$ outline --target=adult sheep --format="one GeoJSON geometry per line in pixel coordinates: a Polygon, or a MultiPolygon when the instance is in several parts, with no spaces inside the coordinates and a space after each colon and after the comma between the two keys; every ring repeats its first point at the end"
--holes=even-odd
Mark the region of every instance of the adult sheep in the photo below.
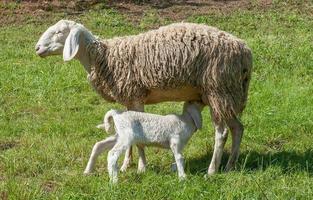
{"type": "MultiPolygon", "coordinates": [[[[41,57],[52,55],[62,55],[65,62],[74,58],[79,60],[87,72],[89,80],[97,92],[106,100],[112,102],[117,102],[125,106],[130,110],[143,111],[145,104],[152,104],[167,101],[201,101],[210,107],[213,123],[215,127],[215,145],[212,159],[207,174],[214,174],[218,170],[221,160],[224,145],[227,139],[227,125],[232,133],[232,142],[231,153],[226,167],[227,171],[233,168],[238,157],[240,144],[243,133],[243,126],[237,117],[244,110],[247,99],[248,90],[252,67],[252,56],[251,51],[243,41],[230,34],[213,27],[190,23],[177,23],[166,26],[134,36],[118,37],[111,39],[101,40],[96,37],[81,24],[66,20],[61,20],[49,28],[41,37],[36,46],[36,53],[41,57]]],[[[132,151],[127,151],[122,168],[126,168],[132,151]]]]}

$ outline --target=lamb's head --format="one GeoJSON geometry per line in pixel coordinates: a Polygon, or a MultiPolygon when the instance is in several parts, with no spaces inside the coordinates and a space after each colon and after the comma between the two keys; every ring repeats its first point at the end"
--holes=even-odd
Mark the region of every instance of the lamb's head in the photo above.
{"type": "Polygon", "coordinates": [[[73,21],[65,20],[61,20],[50,27],[44,32],[35,46],[36,54],[40,56],[40,57],[44,57],[52,55],[63,55],[63,59],[66,61],[71,60],[77,53],[79,48],[80,40],[80,34],[86,30],[83,25],[80,24],[73,21]]]}
{"type": "Polygon", "coordinates": [[[197,129],[201,129],[202,127],[202,117],[201,113],[205,105],[201,102],[197,101],[189,101],[184,103],[183,111],[188,113],[191,117],[197,129]]]}

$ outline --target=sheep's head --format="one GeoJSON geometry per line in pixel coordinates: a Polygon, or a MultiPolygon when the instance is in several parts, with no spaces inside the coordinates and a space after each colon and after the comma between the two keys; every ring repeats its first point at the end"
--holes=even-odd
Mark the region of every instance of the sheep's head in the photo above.
{"type": "Polygon", "coordinates": [[[79,33],[83,26],[73,21],[65,20],[61,20],[55,24],[47,29],[42,35],[37,43],[35,48],[36,52],[40,57],[44,57],[52,55],[63,55],[64,61],[71,60],[75,56],[78,50],[79,46],[79,33]]]}

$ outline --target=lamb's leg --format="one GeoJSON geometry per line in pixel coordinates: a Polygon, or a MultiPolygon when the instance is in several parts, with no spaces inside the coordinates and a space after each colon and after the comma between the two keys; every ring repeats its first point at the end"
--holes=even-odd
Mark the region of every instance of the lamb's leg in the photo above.
{"type": "Polygon", "coordinates": [[[109,175],[111,183],[117,183],[118,179],[118,162],[117,164],[118,159],[125,149],[126,149],[130,146],[128,146],[118,143],[115,144],[113,148],[109,151],[107,159],[108,164],[107,165],[109,175]]]}
{"type": "Polygon", "coordinates": [[[126,150],[124,159],[121,169],[120,167],[120,171],[125,172],[131,163],[132,159],[132,146],[131,146],[126,150]]]}
{"type": "Polygon", "coordinates": [[[237,118],[233,118],[233,119],[227,121],[227,124],[230,129],[232,136],[232,143],[231,154],[229,158],[228,162],[226,166],[226,171],[232,170],[235,166],[235,164],[239,156],[239,150],[242,137],[244,129],[242,124],[237,118]]]}
{"type": "Polygon", "coordinates": [[[145,172],[146,166],[146,159],[144,150],[144,146],[141,146],[137,145],[138,152],[139,156],[138,167],[137,173],[141,173],[145,172]]]}
{"type": "Polygon", "coordinates": [[[216,122],[214,123],[215,129],[215,141],[214,150],[210,165],[208,169],[208,175],[212,175],[216,173],[218,170],[221,162],[224,146],[227,140],[227,134],[228,136],[227,128],[224,122],[216,122]]]}
{"type": "Polygon", "coordinates": [[[172,141],[170,147],[174,155],[177,167],[178,175],[179,179],[182,180],[186,178],[186,175],[184,171],[184,159],[181,152],[181,148],[178,141],[176,139],[172,141]]]}
{"type": "Polygon", "coordinates": [[[92,150],[92,152],[87,165],[84,171],[84,174],[88,174],[92,172],[96,161],[98,156],[106,149],[111,149],[114,145],[116,142],[116,136],[111,136],[107,138],[106,139],[96,143],[94,146],[92,150]]]}
{"type": "MultiPolygon", "coordinates": [[[[128,168],[131,163],[132,159],[132,147],[131,147],[126,150],[124,160],[122,166],[120,170],[123,172],[128,168]]],[[[144,104],[143,104],[139,102],[132,102],[127,105],[127,110],[137,111],[140,112],[144,112],[144,104]]]]}

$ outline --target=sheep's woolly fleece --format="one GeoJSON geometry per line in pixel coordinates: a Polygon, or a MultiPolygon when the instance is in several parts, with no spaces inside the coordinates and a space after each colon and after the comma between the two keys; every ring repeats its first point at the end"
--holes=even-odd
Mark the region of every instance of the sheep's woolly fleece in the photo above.
{"type": "Polygon", "coordinates": [[[209,26],[189,23],[178,23],[160,27],[159,29],[133,36],[120,37],[101,41],[99,40],[88,45],[88,50],[91,55],[97,61],[89,76],[89,80],[94,87],[106,100],[121,102],[141,100],[145,98],[151,90],[156,88],[164,90],[171,89],[175,89],[186,86],[190,86],[196,88],[200,91],[200,97],[203,102],[211,107],[215,118],[218,120],[224,120],[232,118],[242,112],[245,106],[247,99],[249,83],[251,78],[252,62],[252,56],[251,51],[243,41],[230,34],[209,26]]]}

